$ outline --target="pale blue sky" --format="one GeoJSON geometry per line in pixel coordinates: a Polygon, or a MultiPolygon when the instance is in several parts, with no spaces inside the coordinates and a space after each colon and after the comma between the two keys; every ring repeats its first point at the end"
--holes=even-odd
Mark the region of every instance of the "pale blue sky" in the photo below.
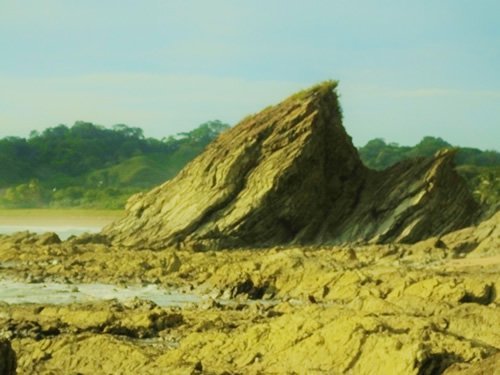
{"type": "Polygon", "coordinates": [[[119,123],[143,127],[147,136],[160,137],[191,129],[206,120],[219,119],[233,124],[243,117],[280,100],[297,90],[327,79],[339,79],[345,126],[358,146],[375,137],[412,145],[425,135],[441,136],[453,144],[500,150],[500,1],[487,0],[395,1],[281,1],[188,1],[0,0],[0,137],[10,135],[27,136],[30,130],[85,120],[108,126],[119,123]]]}

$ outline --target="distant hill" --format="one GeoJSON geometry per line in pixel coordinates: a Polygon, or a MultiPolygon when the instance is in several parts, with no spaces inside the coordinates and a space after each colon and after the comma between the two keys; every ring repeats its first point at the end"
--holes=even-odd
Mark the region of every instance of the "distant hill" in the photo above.
{"type": "Polygon", "coordinates": [[[29,138],[9,137],[0,140],[0,205],[4,207],[83,207],[122,208],[129,195],[141,190],[148,189],[174,176],[189,161],[202,152],[207,145],[229,126],[219,120],[205,122],[192,131],[161,139],[145,138],[141,129],[119,124],[110,129],[87,122],[77,122],[71,127],[61,125],[46,129],[42,133],[32,132],[29,138]]]}

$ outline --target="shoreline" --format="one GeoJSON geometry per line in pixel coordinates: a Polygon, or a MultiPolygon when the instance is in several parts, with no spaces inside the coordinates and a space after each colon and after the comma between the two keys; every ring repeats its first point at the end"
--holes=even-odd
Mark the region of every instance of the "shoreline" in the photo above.
{"type": "Polygon", "coordinates": [[[112,210],[74,209],[70,209],[0,209],[0,226],[19,227],[37,226],[38,227],[53,227],[57,226],[62,227],[103,227],[123,216],[124,210],[112,210]]]}

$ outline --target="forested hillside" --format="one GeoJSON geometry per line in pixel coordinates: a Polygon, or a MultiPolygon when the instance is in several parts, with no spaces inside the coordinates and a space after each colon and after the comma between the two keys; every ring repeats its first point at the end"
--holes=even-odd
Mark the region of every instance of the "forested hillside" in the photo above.
{"type": "Polygon", "coordinates": [[[46,129],[42,133],[32,132],[29,138],[9,137],[0,140],[0,205],[4,207],[82,207],[121,208],[129,195],[143,189],[147,189],[172,177],[189,161],[197,155],[221,132],[229,126],[219,121],[211,121],[202,124],[194,130],[161,139],[145,138],[141,129],[120,124],[114,126],[110,129],[87,122],[77,122],[72,126],[61,125],[46,129]]]}

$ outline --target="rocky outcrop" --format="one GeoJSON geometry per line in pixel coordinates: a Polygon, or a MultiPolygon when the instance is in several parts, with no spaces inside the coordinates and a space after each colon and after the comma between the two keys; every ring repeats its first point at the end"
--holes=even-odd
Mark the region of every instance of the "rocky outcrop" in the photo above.
{"type": "Polygon", "coordinates": [[[414,242],[423,238],[448,232],[470,224],[479,210],[464,184],[453,168],[453,152],[440,153],[433,158],[403,162],[381,173],[366,169],[342,124],[342,117],[334,82],[328,82],[294,95],[281,103],[243,120],[240,124],[223,134],[173,179],[145,194],[132,197],[128,203],[126,217],[108,226],[103,233],[119,244],[136,248],[161,248],[172,246],[206,249],[294,244],[337,243],[358,241],[375,242],[414,242]]]}
{"type": "Polygon", "coordinates": [[[0,375],[16,375],[16,355],[9,341],[5,339],[0,339],[0,375]]]}
{"type": "Polygon", "coordinates": [[[471,224],[478,214],[478,207],[462,179],[454,170],[454,150],[444,150],[431,157],[404,161],[382,172],[370,171],[367,175],[366,182],[357,205],[341,223],[335,227],[328,228],[325,238],[327,242],[332,235],[337,241],[349,242],[360,240],[381,243],[397,242],[410,243],[465,227],[471,224]]]}
{"type": "Polygon", "coordinates": [[[465,228],[461,230],[450,233],[442,237],[440,240],[443,246],[453,252],[454,256],[458,256],[462,257],[468,254],[473,253],[478,256],[486,256],[496,252],[500,249],[500,211],[487,220],[482,221],[479,225],[465,228]]]}
{"type": "Polygon", "coordinates": [[[12,308],[15,312],[11,313],[8,308],[6,313],[1,306],[0,310],[4,316],[0,318],[1,327],[0,332],[8,335],[12,338],[30,338],[36,340],[49,339],[55,336],[67,334],[84,334],[88,333],[97,334],[111,334],[121,337],[142,339],[156,337],[163,331],[177,327],[183,323],[182,314],[165,311],[152,302],[135,298],[122,304],[115,300],[93,303],[69,305],[46,305],[42,307],[24,306],[17,308],[12,308]]]}

